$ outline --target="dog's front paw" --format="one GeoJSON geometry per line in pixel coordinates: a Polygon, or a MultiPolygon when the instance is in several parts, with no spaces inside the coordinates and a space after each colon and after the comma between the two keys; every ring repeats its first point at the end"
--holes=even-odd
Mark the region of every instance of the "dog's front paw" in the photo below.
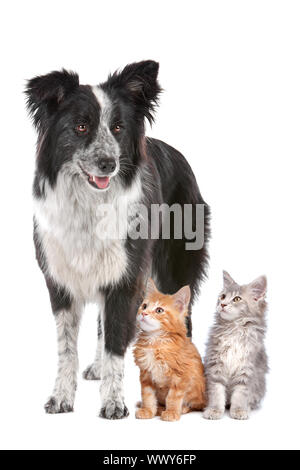
{"type": "Polygon", "coordinates": [[[230,409],[230,414],[231,418],[238,420],[247,420],[249,417],[248,411],[244,409],[234,408],[232,409],[230,409]]]}
{"type": "Polygon", "coordinates": [[[100,417],[113,420],[120,419],[127,417],[129,414],[129,412],[126,406],[123,402],[110,400],[111,401],[107,401],[100,411],[100,417]]]}
{"type": "Polygon", "coordinates": [[[51,396],[47,402],[44,406],[46,413],[49,414],[66,413],[73,412],[73,402],[72,402],[66,398],[56,398],[55,396],[51,396]]]}
{"type": "Polygon", "coordinates": [[[203,416],[205,419],[212,420],[218,420],[222,418],[224,413],[223,410],[212,408],[206,408],[205,412],[204,410],[203,416]]]}
{"type": "Polygon", "coordinates": [[[100,369],[94,364],[89,365],[84,371],[82,375],[85,380],[100,380],[100,369]]]}

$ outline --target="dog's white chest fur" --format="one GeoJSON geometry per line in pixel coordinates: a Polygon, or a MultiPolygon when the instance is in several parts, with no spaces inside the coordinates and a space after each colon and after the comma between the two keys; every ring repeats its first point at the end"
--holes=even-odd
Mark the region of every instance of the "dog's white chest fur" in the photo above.
{"type": "Polygon", "coordinates": [[[43,252],[46,258],[47,268],[49,273],[55,281],[67,288],[75,297],[81,297],[86,300],[93,300],[98,294],[99,288],[115,284],[125,275],[128,267],[128,260],[125,245],[127,230],[127,211],[124,206],[140,201],[140,180],[136,181],[134,185],[124,193],[113,187],[102,195],[93,192],[79,184],[65,186],[66,182],[63,175],[59,175],[55,189],[46,186],[46,199],[35,200],[35,215],[38,226],[38,232],[41,239],[43,252]],[[114,215],[118,213],[122,215],[121,228],[117,237],[115,232],[116,220],[114,215]],[[112,232],[114,237],[110,238],[112,232]]]}

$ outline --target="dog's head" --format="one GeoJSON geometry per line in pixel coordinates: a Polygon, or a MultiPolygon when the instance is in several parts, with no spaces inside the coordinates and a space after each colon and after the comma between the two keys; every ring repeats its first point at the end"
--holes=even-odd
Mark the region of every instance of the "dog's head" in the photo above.
{"type": "Polygon", "coordinates": [[[97,86],[80,85],[78,74],[64,70],[33,78],[28,83],[26,90],[28,107],[39,135],[38,142],[38,171],[54,185],[59,171],[64,167],[68,167],[68,174],[73,178],[81,178],[92,191],[106,191],[109,187],[111,178],[119,178],[125,183],[134,176],[141,151],[141,141],[144,135],[144,122],[146,117],[152,123],[154,108],[161,90],[157,81],[159,64],[153,61],[144,61],[128,65],[121,71],[110,75],[107,81],[97,86]]]}

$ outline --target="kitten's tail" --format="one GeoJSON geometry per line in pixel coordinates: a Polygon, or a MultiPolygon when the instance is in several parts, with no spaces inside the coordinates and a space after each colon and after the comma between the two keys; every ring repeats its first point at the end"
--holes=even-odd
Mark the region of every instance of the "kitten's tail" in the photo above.
{"type": "MultiPolygon", "coordinates": [[[[157,409],[156,416],[161,416],[161,414],[164,410],[165,412],[165,406],[159,405],[158,405],[157,409]]],[[[142,407],[142,403],[143,402],[139,401],[136,404],[137,409],[142,407]]],[[[187,406],[188,410],[189,411],[182,411],[182,413],[186,413],[191,410],[187,406]]]]}

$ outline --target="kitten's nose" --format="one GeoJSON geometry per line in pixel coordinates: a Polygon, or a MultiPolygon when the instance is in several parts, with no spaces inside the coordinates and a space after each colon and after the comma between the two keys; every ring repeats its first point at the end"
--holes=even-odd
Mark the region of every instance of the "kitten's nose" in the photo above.
{"type": "Polygon", "coordinates": [[[147,312],[143,311],[142,314],[144,316],[148,315],[147,314],[147,312]]]}
{"type": "Polygon", "coordinates": [[[223,308],[227,306],[227,304],[221,304],[222,309],[223,308]]]}

